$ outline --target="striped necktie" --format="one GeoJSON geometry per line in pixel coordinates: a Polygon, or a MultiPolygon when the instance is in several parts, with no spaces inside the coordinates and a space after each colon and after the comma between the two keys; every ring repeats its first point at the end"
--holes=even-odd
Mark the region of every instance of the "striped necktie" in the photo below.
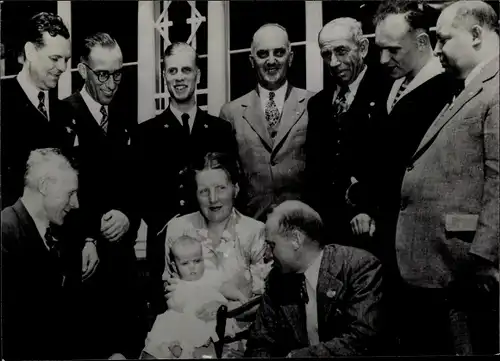
{"type": "Polygon", "coordinates": [[[41,90],[38,94],[39,103],[37,108],[48,120],[48,116],[45,104],[45,93],[42,91],[41,90]]]}
{"type": "Polygon", "coordinates": [[[106,109],[104,105],[102,105],[100,111],[102,115],[100,125],[104,132],[107,133],[108,125],[108,115],[106,109]]]}
{"type": "Polygon", "coordinates": [[[397,102],[408,86],[409,82],[410,83],[406,77],[405,79],[401,85],[395,97],[391,108],[393,108],[397,102]]]}
{"type": "Polygon", "coordinates": [[[339,92],[336,97],[333,103],[334,113],[335,116],[337,117],[343,113],[347,111],[347,101],[346,96],[349,89],[347,86],[343,86],[345,87],[341,87],[339,92]]]}

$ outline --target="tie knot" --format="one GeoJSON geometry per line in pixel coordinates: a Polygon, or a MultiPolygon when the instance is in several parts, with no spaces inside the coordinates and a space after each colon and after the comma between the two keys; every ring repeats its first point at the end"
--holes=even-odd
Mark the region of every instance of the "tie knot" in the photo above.
{"type": "Polygon", "coordinates": [[[269,100],[272,101],[275,97],[275,92],[271,91],[270,93],[269,91],[269,100]]]}
{"type": "Polygon", "coordinates": [[[185,113],[184,112],[181,116],[181,118],[183,122],[183,123],[188,122],[190,117],[189,114],[185,113]]]}
{"type": "Polygon", "coordinates": [[[50,227],[48,227],[46,228],[45,237],[46,243],[49,248],[49,249],[53,249],[57,243],[57,241],[52,234],[50,227]]]}
{"type": "Polygon", "coordinates": [[[42,91],[41,90],[38,94],[38,98],[40,102],[44,102],[45,98],[45,93],[42,91]]]}
{"type": "Polygon", "coordinates": [[[107,112],[105,107],[103,104],[100,109],[100,111],[104,118],[105,117],[107,116],[107,112]]]}

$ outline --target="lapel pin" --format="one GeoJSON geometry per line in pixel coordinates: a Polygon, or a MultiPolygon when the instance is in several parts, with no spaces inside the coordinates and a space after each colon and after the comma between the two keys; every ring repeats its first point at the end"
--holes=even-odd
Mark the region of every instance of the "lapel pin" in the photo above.
{"type": "Polygon", "coordinates": [[[370,102],[370,104],[369,105],[373,107],[375,104],[375,102],[370,102]]]}
{"type": "Polygon", "coordinates": [[[206,124],[203,125],[205,126],[203,127],[208,128],[208,125],[206,124]]]}
{"type": "Polygon", "coordinates": [[[165,123],[164,128],[168,128],[169,126],[170,125],[166,124],[165,123]]]}
{"type": "Polygon", "coordinates": [[[328,298],[332,298],[335,297],[336,293],[336,291],[329,289],[331,290],[328,290],[326,294],[328,298]]]}
{"type": "Polygon", "coordinates": [[[74,119],[72,119],[72,124],[76,124],[76,120],[74,119]]]}

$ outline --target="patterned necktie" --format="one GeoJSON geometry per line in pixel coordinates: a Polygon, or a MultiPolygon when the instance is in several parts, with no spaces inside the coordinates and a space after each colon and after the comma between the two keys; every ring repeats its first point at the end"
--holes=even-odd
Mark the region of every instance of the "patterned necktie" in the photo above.
{"type": "Polygon", "coordinates": [[[181,116],[182,121],[183,129],[186,135],[188,136],[190,135],[189,118],[190,118],[189,114],[185,113],[184,112],[181,116]]]}
{"type": "Polygon", "coordinates": [[[44,238],[45,238],[46,242],[48,248],[50,253],[58,258],[59,256],[59,243],[54,237],[52,234],[50,227],[47,227],[46,230],[44,238]]]}
{"type": "Polygon", "coordinates": [[[104,132],[107,133],[108,125],[108,115],[105,106],[103,105],[100,110],[102,117],[100,124],[101,127],[104,132]]]}
{"type": "Polygon", "coordinates": [[[393,108],[397,102],[408,86],[409,82],[410,83],[406,77],[405,79],[401,85],[393,101],[391,108],[393,108]]]}
{"type": "Polygon", "coordinates": [[[309,301],[309,297],[308,297],[306,281],[305,276],[304,274],[300,274],[302,275],[301,280],[301,298],[304,302],[304,304],[307,304],[309,301]]]}
{"type": "Polygon", "coordinates": [[[48,116],[44,101],[45,101],[45,93],[41,91],[38,94],[39,103],[37,109],[48,119],[48,116]]]}
{"type": "Polygon", "coordinates": [[[279,123],[280,119],[280,113],[274,100],[275,96],[275,92],[269,92],[269,99],[266,105],[265,110],[265,114],[266,120],[268,123],[270,134],[273,139],[276,136],[277,132],[277,127],[279,123]]]}
{"type": "Polygon", "coordinates": [[[348,87],[342,87],[339,92],[333,103],[335,115],[337,117],[343,113],[347,111],[347,104],[346,95],[348,91],[348,87]]]}

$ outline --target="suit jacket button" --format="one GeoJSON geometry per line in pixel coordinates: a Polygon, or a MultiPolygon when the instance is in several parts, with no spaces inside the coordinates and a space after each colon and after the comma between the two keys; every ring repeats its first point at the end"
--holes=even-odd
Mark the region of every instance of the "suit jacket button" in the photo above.
{"type": "Polygon", "coordinates": [[[181,184],[179,185],[179,189],[181,189],[185,187],[183,186],[185,185],[181,184]]]}

